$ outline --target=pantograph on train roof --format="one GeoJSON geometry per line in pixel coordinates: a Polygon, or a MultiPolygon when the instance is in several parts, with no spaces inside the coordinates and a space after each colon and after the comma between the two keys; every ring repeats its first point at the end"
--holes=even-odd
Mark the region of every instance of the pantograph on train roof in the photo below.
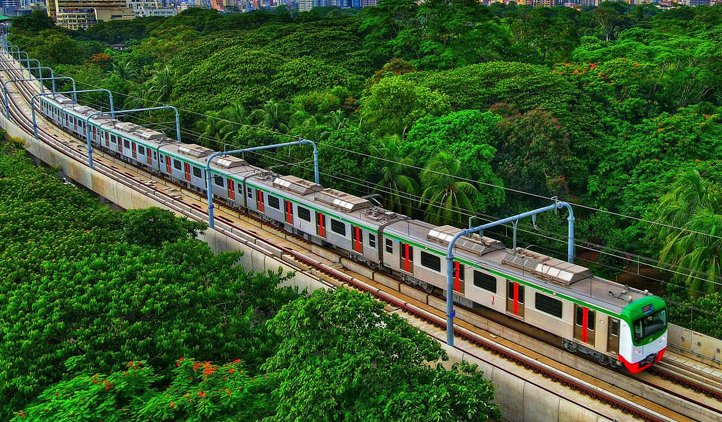
{"type": "MultiPolygon", "coordinates": [[[[487,237],[470,236],[462,236],[455,244],[455,249],[457,249],[481,256],[488,253],[504,249],[505,247],[501,241],[487,237]]],[[[445,245],[449,245],[454,236],[462,230],[452,226],[446,225],[445,226],[437,227],[430,229],[427,235],[427,240],[445,245]]]]}
{"type": "Polygon", "coordinates": [[[319,191],[323,189],[322,186],[310,181],[294,176],[276,176],[273,181],[273,185],[278,188],[287,190],[295,193],[299,195],[306,195],[310,193],[319,191]]]}
{"type": "Polygon", "coordinates": [[[333,189],[329,188],[325,188],[315,194],[315,199],[323,203],[331,206],[337,209],[347,212],[352,212],[371,207],[372,205],[368,199],[362,198],[333,189]]]}
{"type": "Polygon", "coordinates": [[[388,223],[392,221],[397,220],[406,216],[401,216],[395,212],[387,210],[378,206],[374,206],[370,208],[363,209],[362,216],[368,220],[376,222],[379,224],[383,224],[388,223]]]}
{"type": "Polygon", "coordinates": [[[539,278],[552,281],[562,285],[568,286],[576,282],[592,277],[592,273],[588,268],[537,253],[522,248],[518,248],[514,251],[507,253],[502,261],[503,264],[517,268],[535,275],[539,278]]]}

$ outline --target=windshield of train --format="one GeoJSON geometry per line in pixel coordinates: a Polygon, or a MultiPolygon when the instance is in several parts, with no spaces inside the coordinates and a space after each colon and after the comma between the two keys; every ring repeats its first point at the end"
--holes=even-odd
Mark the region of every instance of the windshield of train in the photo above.
{"type": "Polygon", "coordinates": [[[658,333],[666,328],[667,320],[666,310],[664,309],[657,312],[639,319],[634,324],[635,339],[640,340],[651,335],[658,333]]]}

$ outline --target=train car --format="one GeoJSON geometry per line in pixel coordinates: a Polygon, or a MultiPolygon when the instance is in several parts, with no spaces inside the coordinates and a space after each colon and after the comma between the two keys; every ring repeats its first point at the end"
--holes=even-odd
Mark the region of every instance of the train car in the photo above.
{"type": "Polygon", "coordinates": [[[174,179],[183,184],[196,190],[205,192],[206,188],[206,181],[205,170],[207,159],[214,151],[210,149],[196,144],[168,143],[158,147],[157,151],[158,155],[158,165],[157,170],[160,174],[174,179]]]}
{"type": "MultiPolygon", "coordinates": [[[[589,355],[602,364],[610,364],[616,367],[623,366],[632,373],[640,372],[662,359],[667,346],[667,331],[665,303],[662,299],[611,281],[596,277],[587,268],[524,249],[509,250],[496,239],[462,236],[454,247],[454,301],[470,307],[481,305],[556,335],[565,349],[589,355]]],[[[407,283],[420,285],[430,291],[434,287],[447,291],[446,255],[449,242],[460,229],[449,226],[438,227],[419,221],[413,220],[392,224],[384,230],[384,266],[401,276],[407,283]]]]}
{"type": "Polygon", "coordinates": [[[337,190],[326,188],[309,181],[293,176],[281,176],[268,172],[259,174],[246,179],[246,186],[255,197],[255,202],[249,195],[249,208],[261,212],[268,218],[278,222],[288,231],[301,235],[318,244],[331,246],[347,252],[350,258],[376,268],[381,268],[380,236],[382,228],[393,222],[408,218],[373,205],[368,199],[354,196],[337,190]]]}
{"type": "Polygon", "coordinates": [[[157,150],[159,146],[172,141],[162,133],[132,123],[126,122],[96,114],[97,110],[92,108],[75,104],[71,99],[60,94],[56,94],[42,97],[40,101],[40,110],[43,115],[70,133],[84,140],[89,136],[92,143],[125,160],[152,169],[158,167],[158,161],[157,150]],[[88,129],[86,133],[86,120],[88,125],[88,129]]]}
{"type": "Polygon", "coordinates": [[[248,189],[245,182],[250,177],[263,173],[267,173],[266,170],[250,165],[243,159],[231,156],[215,157],[211,163],[211,172],[213,176],[212,187],[214,196],[221,198],[231,205],[249,210],[253,210],[253,208],[248,208],[256,205],[253,199],[253,192],[251,191],[249,201],[248,189]]]}

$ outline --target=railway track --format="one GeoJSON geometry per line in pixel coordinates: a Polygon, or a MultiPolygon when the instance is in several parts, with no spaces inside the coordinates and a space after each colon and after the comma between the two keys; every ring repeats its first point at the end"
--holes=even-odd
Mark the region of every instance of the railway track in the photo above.
{"type": "MultiPolygon", "coordinates": [[[[615,378],[605,382],[597,379],[600,372],[622,375],[595,365],[590,374],[564,365],[555,365],[554,361],[501,338],[496,334],[481,330],[473,324],[462,320],[456,330],[458,336],[468,341],[520,365],[530,369],[606,403],[611,404],[634,416],[648,420],[717,420],[721,419],[719,400],[716,405],[700,399],[690,400],[699,408],[697,413],[684,409],[673,410],[661,405],[653,400],[616,387],[615,378]]],[[[234,239],[253,243],[260,250],[278,257],[304,272],[311,273],[327,285],[334,287],[346,285],[361,291],[366,291],[389,304],[395,310],[400,310],[443,329],[447,324],[442,313],[429,306],[429,295],[423,300],[415,299],[347,270],[342,270],[313,257],[313,245],[284,231],[264,225],[258,220],[234,211],[231,215],[237,215],[248,223],[258,225],[266,231],[287,240],[291,237],[300,251],[290,247],[279,247],[269,244],[255,231],[245,229],[232,220],[222,216],[218,217],[218,230],[234,239]]],[[[205,220],[204,209],[196,204],[179,203],[178,196],[160,192],[153,186],[139,182],[130,171],[118,168],[126,165],[105,154],[98,154],[96,170],[118,182],[151,196],[161,199],[172,209],[196,219],[205,220]]],[[[40,138],[47,144],[84,165],[87,160],[84,144],[65,141],[60,138],[65,134],[55,127],[43,127],[38,129],[40,138]]],[[[678,381],[671,386],[657,386],[658,394],[671,401],[675,396],[690,403],[689,396],[713,384],[696,373],[696,378],[687,374],[685,382],[678,381]]],[[[11,96],[10,106],[12,119],[27,132],[32,134],[32,123],[26,113],[15,101],[15,96],[21,96],[25,103],[38,90],[28,82],[17,83],[17,92],[11,96]]],[[[638,382],[654,385],[655,379],[669,382],[664,377],[651,376],[638,382]]],[[[668,370],[665,377],[678,376],[682,371],[668,370]]],[[[10,74],[19,72],[5,70],[10,74]]]]}

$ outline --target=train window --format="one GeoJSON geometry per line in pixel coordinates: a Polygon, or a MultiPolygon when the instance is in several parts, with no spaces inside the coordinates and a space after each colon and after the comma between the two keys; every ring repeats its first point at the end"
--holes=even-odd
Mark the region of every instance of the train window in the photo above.
{"type": "Polygon", "coordinates": [[[331,219],[331,230],[336,233],[345,237],[346,235],[346,228],[345,224],[341,222],[334,219],[331,219]]]}
{"type": "Polygon", "coordinates": [[[496,294],[497,290],[497,282],[496,278],[492,276],[475,270],[474,273],[474,277],[473,282],[475,286],[491,292],[496,294]]]}
{"type": "Polygon", "coordinates": [[[385,242],[385,249],[387,253],[393,253],[393,241],[390,239],[386,239],[385,242]]]}
{"type": "Polygon", "coordinates": [[[535,295],[535,308],[538,310],[556,317],[558,318],[562,318],[562,302],[559,300],[537,292],[535,295]]]}
{"type": "Polygon", "coordinates": [[[124,146],[126,148],[130,148],[130,142],[127,140],[123,140],[124,146]]]}
{"type": "Polygon", "coordinates": [[[248,187],[247,190],[247,197],[252,199],[253,197],[253,192],[252,188],[248,187]]]}
{"type": "MultiPolygon", "coordinates": [[[[507,283],[508,291],[508,298],[513,300],[514,298],[514,287],[515,283],[510,281],[507,283]]],[[[520,284],[518,286],[518,302],[520,303],[524,303],[524,286],[520,284]]]]}
{"type": "Polygon", "coordinates": [[[243,191],[243,184],[241,182],[237,182],[237,189],[238,193],[242,195],[243,191]]]}
{"type": "Polygon", "coordinates": [[[153,154],[153,158],[157,160],[157,152],[154,151],[153,154]]]}
{"type": "Polygon", "coordinates": [[[202,178],[202,174],[201,169],[195,166],[193,166],[193,173],[194,177],[198,178],[202,178]]]}
{"type": "Polygon", "coordinates": [[[614,318],[610,318],[610,334],[613,336],[619,336],[619,320],[614,318]]]}
{"type": "Polygon", "coordinates": [[[173,165],[176,170],[182,170],[182,163],[178,160],[173,159],[173,165]]]}
{"type": "Polygon", "coordinates": [[[373,234],[369,233],[369,238],[368,240],[369,246],[375,248],[376,246],[376,236],[373,234]]]}
{"type": "Polygon", "coordinates": [[[429,269],[440,272],[441,270],[441,261],[440,257],[428,253],[423,251],[420,252],[421,258],[421,265],[429,269]]]}
{"type": "Polygon", "coordinates": [[[267,202],[269,206],[275,209],[280,210],[280,202],[279,198],[271,195],[268,195],[268,199],[267,202]]]}
{"type": "Polygon", "coordinates": [[[144,155],[145,155],[145,148],[142,146],[138,146],[138,153],[144,155]]]}
{"type": "Polygon", "coordinates": [[[220,187],[224,187],[225,186],[225,182],[223,177],[218,175],[214,175],[213,179],[215,184],[220,187]]]}
{"type": "Polygon", "coordinates": [[[310,211],[306,208],[299,206],[297,208],[299,218],[305,221],[310,222],[311,222],[311,215],[310,211]]]}
{"type": "MultiPolygon", "coordinates": [[[[576,324],[579,326],[583,326],[583,311],[584,307],[577,305],[576,308],[576,324]]],[[[587,326],[589,330],[594,330],[595,324],[595,312],[590,310],[589,309],[587,320],[587,326]]]]}

